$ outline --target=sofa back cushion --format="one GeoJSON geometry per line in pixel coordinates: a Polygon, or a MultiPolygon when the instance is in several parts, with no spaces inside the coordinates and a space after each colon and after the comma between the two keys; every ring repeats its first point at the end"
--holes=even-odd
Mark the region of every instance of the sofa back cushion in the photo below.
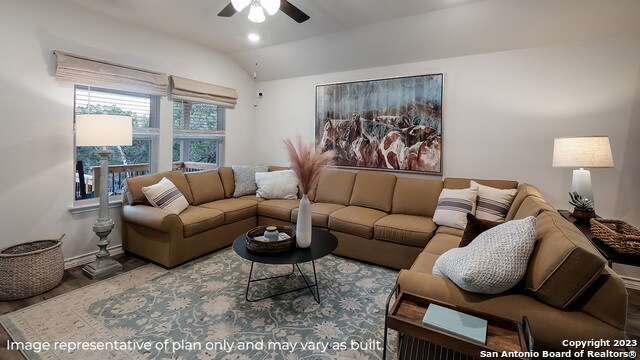
{"type": "Polygon", "coordinates": [[[233,171],[231,167],[219,167],[218,170],[220,178],[224,188],[225,198],[229,198],[233,196],[235,189],[235,182],[234,175],[233,171]]]}
{"type": "Polygon", "coordinates": [[[396,182],[393,198],[392,209],[392,213],[397,214],[417,215],[418,216],[433,217],[437,204],[439,195],[443,187],[443,182],[438,180],[433,180],[406,178],[398,178],[396,182]]]}
{"type": "Polygon", "coordinates": [[[128,204],[142,204],[151,205],[142,190],[143,187],[150,186],[159,183],[164,176],[174,184],[186,199],[189,204],[193,204],[193,197],[188,183],[184,174],[178,170],[169,171],[161,173],[145,175],[127,178],[126,185],[127,189],[125,195],[128,204]]]}
{"type": "Polygon", "coordinates": [[[225,198],[225,193],[223,185],[217,170],[211,170],[213,171],[196,172],[188,173],[185,175],[190,187],[193,200],[193,205],[199,205],[205,203],[223,199],[225,198]]]}
{"type": "Polygon", "coordinates": [[[581,296],[575,303],[575,307],[592,316],[621,330],[625,330],[627,315],[628,297],[628,293],[622,278],[607,266],[604,271],[588,289],[581,296]]]}
{"type": "Polygon", "coordinates": [[[513,219],[520,219],[524,218],[528,216],[537,216],[545,211],[555,212],[555,209],[543,199],[539,197],[535,196],[528,196],[523,200],[521,205],[518,208],[513,217],[513,219]]]}
{"type": "Polygon", "coordinates": [[[387,212],[391,211],[394,190],[397,178],[393,175],[386,173],[370,171],[359,171],[356,176],[352,194],[351,193],[350,205],[360,206],[379,210],[387,212]]]}
{"type": "Polygon", "coordinates": [[[525,199],[529,196],[534,196],[542,198],[539,190],[534,186],[529,184],[523,183],[518,186],[516,195],[506,216],[505,221],[512,220],[514,217],[517,211],[522,204],[525,199]]]}
{"type": "Polygon", "coordinates": [[[558,308],[566,308],[584,292],[588,289],[595,280],[600,277],[605,266],[605,262],[594,247],[574,225],[567,221],[557,211],[543,211],[537,218],[537,234],[538,240],[530,261],[525,278],[525,287],[536,297],[545,303],[558,308]]]}
{"type": "Polygon", "coordinates": [[[354,172],[331,170],[332,169],[325,169],[321,174],[315,192],[314,202],[329,203],[344,205],[348,205],[351,197],[356,175],[354,172]]]}
{"type": "Polygon", "coordinates": [[[479,184],[499,189],[514,189],[518,187],[518,182],[514,181],[504,180],[497,180],[477,179],[455,178],[445,178],[443,183],[443,187],[447,189],[465,189],[470,187],[472,180],[479,184]]]}

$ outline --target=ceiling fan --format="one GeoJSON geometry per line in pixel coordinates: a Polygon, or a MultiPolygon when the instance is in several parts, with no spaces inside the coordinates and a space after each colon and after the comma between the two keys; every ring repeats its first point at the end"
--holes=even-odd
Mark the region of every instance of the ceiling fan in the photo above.
{"type": "Polygon", "coordinates": [[[225,17],[231,17],[237,12],[241,11],[248,6],[250,6],[250,10],[248,16],[249,20],[256,23],[262,23],[266,18],[262,9],[266,10],[269,15],[274,15],[279,10],[286,14],[298,23],[302,23],[310,18],[308,15],[286,0],[231,0],[231,2],[222,9],[218,14],[218,16],[225,17]]]}

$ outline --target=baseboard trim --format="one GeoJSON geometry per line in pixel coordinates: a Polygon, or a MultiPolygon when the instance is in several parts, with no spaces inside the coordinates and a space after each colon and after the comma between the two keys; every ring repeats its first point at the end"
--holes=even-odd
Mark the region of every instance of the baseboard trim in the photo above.
{"type": "MultiPolygon", "coordinates": [[[[95,254],[99,251],[95,251],[90,253],[82,255],[75,256],[64,260],[64,268],[67,269],[87,264],[91,262],[95,259],[95,254]]],[[[122,245],[115,245],[107,248],[111,255],[117,255],[123,253],[122,245]]]]}
{"type": "Polygon", "coordinates": [[[640,290],[640,279],[636,278],[633,278],[625,276],[621,276],[624,282],[626,287],[631,289],[640,290]]]}

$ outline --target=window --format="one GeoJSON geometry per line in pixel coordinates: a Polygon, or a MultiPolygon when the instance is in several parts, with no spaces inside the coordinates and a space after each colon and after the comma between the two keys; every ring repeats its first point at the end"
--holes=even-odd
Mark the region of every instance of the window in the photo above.
{"type": "Polygon", "coordinates": [[[211,104],[195,103],[184,101],[174,101],[173,110],[174,139],[173,144],[173,162],[182,163],[184,169],[200,169],[209,168],[203,165],[209,164],[213,167],[218,167],[222,165],[222,157],[225,129],[225,107],[211,104]],[[186,163],[206,163],[192,166],[184,166],[186,163]]]}
{"type": "MultiPolygon", "coordinates": [[[[121,194],[125,177],[145,174],[155,170],[154,158],[153,154],[156,150],[159,133],[158,128],[159,97],[155,95],[149,95],[106,89],[82,86],[75,86],[75,114],[102,114],[131,116],[133,120],[133,144],[129,146],[117,146],[108,148],[114,152],[109,159],[109,178],[108,187],[109,195],[121,194]]],[[[99,197],[98,180],[100,172],[99,164],[98,147],[76,147],[75,151],[76,169],[76,200],[95,198],[99,197]]]]}

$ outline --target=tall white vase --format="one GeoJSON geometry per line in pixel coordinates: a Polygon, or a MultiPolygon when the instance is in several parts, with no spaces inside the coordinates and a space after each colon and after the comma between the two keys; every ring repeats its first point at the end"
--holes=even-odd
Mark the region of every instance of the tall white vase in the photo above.
{"type": "Polygon", "coordinates": [[[311,244],[311,233],[312,227],[310,207],[310,202],[307,195],[304,194],[299,204],[297,220],[296,227],[296,240],[298,247],[303,248],[308,248],[311,244]]]}

